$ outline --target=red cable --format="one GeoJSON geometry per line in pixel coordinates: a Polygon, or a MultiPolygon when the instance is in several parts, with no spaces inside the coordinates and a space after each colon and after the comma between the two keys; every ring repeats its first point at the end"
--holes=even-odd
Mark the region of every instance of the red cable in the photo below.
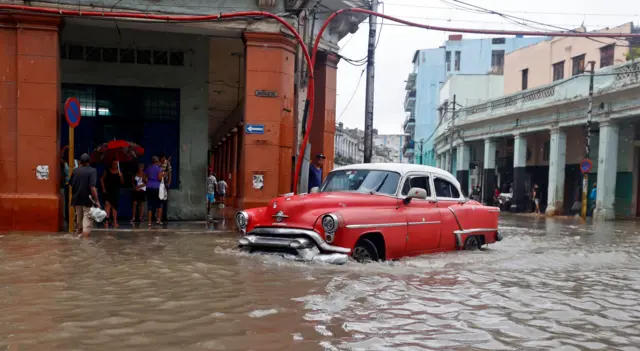
{"type": "Polygon", "coordinates": [[[250,11],[231,13],[222,13],[218,15],[184,16],[147,14],[143,13],[117,12],[107,12],[64,10],[18,5],[0,4],[0,10],[7,10],[46,14],[58,16],[90,17],[121,18],[166,21],[205,21],[237,18],[242,17],[265,17],[274,19],[286,27],[295,37],[302,49],[309,68],[309,79],[307,93],[307,98],[309,102],[308,115],[305,135],[299,149],[294,176],[294,192],[296,192],[301,168],[312,125],[314,102],[314,66],[320,41],[330,21],[342,13],[351,12],[362,13],[379,17],[395,22],[422,29],[450,32],[479,34],[500,35],[544,36],[553,37],[622,38],[640,38],[640,33],[590,33],[568,32],[519,31],[485,30],[432,26],[418,23],[360,8],[341,9],[331,14],[325,21],[316,37],[311,57],[303,40],[294,28],[282,18],[269,12],[257,11],[250,11]]]}
{"type": "Polygon", "coordinates": [[[117,12],[77,11],[18,5],[0,4],[0,10],[18,11],[30,13],[34,13],[58,16],[85,17],[118,18],[123,18],[143,20],[168,21],[174,22],[185,21],[207,21],[238,18],[243,17],[265,17],[273,19],[285,26],[295,37],[301,48],[308,66],[308,83],[307,98],[309,101],[307,113],[308,113],[308,121],[304,141],[300,148],[300,154],[297,160],[296,171],[294,183],[294,192],[297,192],[298,176],[300,172],[301,162],[304,156],[305,146],[308,139],[313,119],[314,97],[314,87],[315,83],[314,74],[314,66],[310,55],[306,45],[303,40],[293,26],[277,15],[268,12],[258,11],[249,11],[230,13],[223,13],[216,15],[181,16],[173,15],[159,15],[143,13],[117,12]]]}
{"type": "MultiPolygon", "coordinates": [[[[361,8],[350,8],[339,10],[333,13],[326,19],[316,37],[312,52],[312,63],[314,66],[320,41],[330,21],[340,14],[348,12],[355,12],[367,14],[379,17],[410,26],[431,30],[451,32],[480,34],[499,35],[547,36],[548,37],[592,37],[615,38],[628,38],[633,37],[640,38],[640,33],[590,33],[568,32],[551,32],[529,31],[482,30],[459,28],[452,28],[427,25],[409,21],[388,15],[361,8]]],[[[297,162],[294,180],[294,188],[297,184],[306,145],[309,138],[312,115],[310,115],[308,120],[306,132],[303,139],[303,143],[301,144],[297,162]]],[[[313,96],[308,94],[307,98],[313,103],[313,96]]]]}

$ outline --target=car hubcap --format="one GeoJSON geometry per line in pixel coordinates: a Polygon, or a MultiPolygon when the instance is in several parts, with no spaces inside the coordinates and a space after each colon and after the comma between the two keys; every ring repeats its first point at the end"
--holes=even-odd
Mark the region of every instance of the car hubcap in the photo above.
{"type": "Polygon", "coordinates": [[[356,247],[354,250],[353,257],[356,261],[371,261],[371,257],[369,252],[364,248],[360,247],[356,247]]]}

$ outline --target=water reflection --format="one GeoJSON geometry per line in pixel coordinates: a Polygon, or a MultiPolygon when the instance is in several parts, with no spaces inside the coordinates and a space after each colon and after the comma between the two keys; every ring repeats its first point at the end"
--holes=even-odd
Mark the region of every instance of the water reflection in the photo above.
{"type": "Polygon", "coordinates": [[[109,234],[99,232],[95,238],[81,240],[69,235],[41,237],[7,235],[0,238],[0,347],[10,349],[165,350],[418,350],[481,349],[492,350],[561,349],[565,350],[608,349],[632,350],[640,344],[640,233],[634,222],[584,224],[577,220],[509,216],[500,223],[506,239],[484,251],[440,254],[370,265],[348,264],[344,266],[299,263],[272,256],[255,256],[235,251],[235,235],[214,226],[164,229],[152,233],[134,229],[109,234]]]}

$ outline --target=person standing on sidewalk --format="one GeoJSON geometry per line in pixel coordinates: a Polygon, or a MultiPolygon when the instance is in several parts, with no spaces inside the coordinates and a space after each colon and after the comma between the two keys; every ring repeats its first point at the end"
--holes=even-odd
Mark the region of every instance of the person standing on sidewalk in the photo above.
{"type": "Polygon", "coordinates": [[[308,187],[309,194],[314,187],[319,187],[322,183],[322,169],[325,158],[324,154],[317,154],[314,163],[310,165],[309,170],[308,187]]]}
{"type": "Polygon", "coordinates": [[[152,160],[152,165],[148,167],[146,172],[147,180],[147,195],[148,217],[149,227],[152,227],[152,222],[154,211],[156,212],[156,224],[162,225],[161,218],[162,220],[162,202],[159,197],[159,191],[161,182],[164,178],[164,174],[160,165],[159,157],[153,155],[152,160]]]}
{"type": "Polygon", "coordinates": [[[72,198],[71,202],[74,207],[76,216],[77,233],[88,237],[92,228],[92,219],[90,216],[91,207],[95,204],[100,209],[98,198],[96,185],[97,181],[97,171],[89,165],[90,161],[90,156],[86,153],[80,156],[80,166],[72,172],[69,182],[72,188],[72,198]]]}
{"type": "MultiPolygon", "coordinates": [[[[165,188],[167,189],[167,196],[172,180],[172,173],[171,158],[166,156],[165,152],[161,152],[159,157],[160,165],[164,175],[165,188]]],[[[162,209],[161,207],[162,213],[162,221],[166,223],[168,220],[167,218],[168,208],[167,204],[168,200],[168,196],[167,199],[161,201],[162,209]]]]}
{"type": "Polygon", "coordinates": [[[212,169],[209,170],[209,175],[206,182],[207,188],[206,198],[207,204],[207,215],[210,215],[210,212],[211,204],[215,203],[215,194],[218,183],[212,169]]]}
{"type": "Polygon", "coordinates": [[[534,214],[541,214],[540,208],[541,194],[538,184],[535,184],[533,190],[533,196],[535,207],[534,214]]]}
{"type": "Polygon", "coordinates": [[[221,201],[221,205],[224,209],[225,205],[225,202],[227,190],[227,184],[224,179],[224,177],[221,177],[217,184],[218,184],[218,191],[221,201]]]}

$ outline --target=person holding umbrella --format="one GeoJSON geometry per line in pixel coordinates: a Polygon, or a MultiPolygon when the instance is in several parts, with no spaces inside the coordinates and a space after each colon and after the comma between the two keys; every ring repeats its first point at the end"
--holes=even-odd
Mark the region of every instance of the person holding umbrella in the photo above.
{"type": "Polygon", "coordinates": [[[109,169],[105,170],[101,178],[101,183],[105,204],[105,210],[107,214],[107,219],[105,222],[105,227],[108,228],[108,219],[111,218],[113,223],[114,228],[118,229],[117,215],[119,204],[120,194],[120,190],[124,182],[123,176],[120,170],[119,163],[117,160],[113,160],[109,169]]]}

